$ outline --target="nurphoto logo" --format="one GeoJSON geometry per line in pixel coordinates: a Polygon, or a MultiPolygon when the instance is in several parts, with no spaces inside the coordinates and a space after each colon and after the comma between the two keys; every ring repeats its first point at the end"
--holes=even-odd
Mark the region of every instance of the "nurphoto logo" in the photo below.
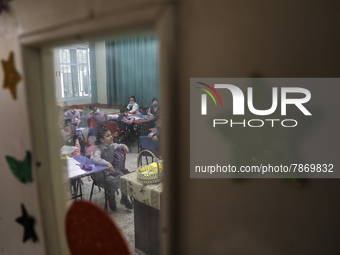
{"type": "MultiPolygon", "coordinates": [[[[220,93],[224,91],[228,93],[231,93],[233,102],[232,107],[232,115],[245,115],[245,96],[242,90],[238,86],[230,84],[214,84],[214,87],[205,83],[197,82],[197,83],[202,85],[206,88],[196,87],[207,93],[201,95],[201,115],[207,115],[207,94],[211,97],[217,107],[216,101],[213,95],[208,89],[212,91],[218,99],[222,107],[222,101],[219,94],[215,89],[221,89],[220,93]]],[[[287,116],[287,105],[294,105],[306,116],[310,116],[312,115],[303,104],[307,103],[311,98],[311,94],[309,90],[299,87],[280,87],[280,100],[281,98],[280,107],[281,109],[280,116],[287,116]],[[294,94],[299,96],[299,98],[292,98],[288,95],[294,94]]],[[[223,125],[228,124],[232,127],[237,125],[253,127],[262,127],[267,123],[273,127],[274,127],[276,122],[280,122],[282,127],[295,127],[299,123],[294,119],[273,119],[268,118],[264,119],[252,119],[248,120],[244,119],[240,122],[236,122],[231,119],[230,120],[224,119],[213,119],[213,128],[217,125],[223,125]]],[[[247,106],[249,111],[255,115],[260,116],[268,116],[272,114],[277,110],[278,106],[279,91],[277,87],[273,87],[272,90],[271,107],[268,109],[255,109],[253,102],[253,87],[247,87],[247,106]]]]}

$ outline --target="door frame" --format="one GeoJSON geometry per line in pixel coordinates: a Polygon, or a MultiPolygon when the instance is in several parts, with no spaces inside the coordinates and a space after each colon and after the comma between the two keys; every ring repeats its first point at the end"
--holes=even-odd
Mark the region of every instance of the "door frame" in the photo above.
{"type": "MultiPolygon", "coordinates": [[[[86,20],[80,21],[67,26],[56,27],[39,32],[33,32],[20,36],[20,43],[24,66],[24,72],[33,150],[32,157],[32,165],[38,191],[45,242],[45,249],[47,254],[69,254],[65,231],[65,219],[67,210],[66,201],[66,188],[63,182],[63,174],[66,174],[66,170],[60,171],[62,161],[54,155],[59,155],[56,105],[54,79],[53,54],[51,48],[63,45],[75,43],[82,41],[103,40],[112,37],[142,34],[146,32],[154,31],[158,35],[160,48],[160,83],[161,89],[162,111],[165,117],[163,121],[164,131],[162,130],[164,137],[162,147],[166,169],[170,169],[175,166],[176,158],[176,153],[169,153],[174,150],[170,138],[173,131],[171,119],[176,117],[172,105],[176,100],[176,78],[175,52],[177,47],[174,3],[158,3],[143,9],[125,9],[124,11],[103,17],[90,17],[86,20]]],[[[162,254],[176,254],[173,250],[176,246],[175,221],[175,200],[178,207],[178,192],[170,192],[167,188],[163,195],[164,200],[161,221],[161,230],[162,254]]],[[[175,187],[176,176],[170,171],[166,171],[164,182],[164,187],[175,187]]]]}

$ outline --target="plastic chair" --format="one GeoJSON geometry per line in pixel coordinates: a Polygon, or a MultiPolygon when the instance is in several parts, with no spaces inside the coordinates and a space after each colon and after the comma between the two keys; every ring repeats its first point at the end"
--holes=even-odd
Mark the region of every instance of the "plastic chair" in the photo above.
{"type": "MultiPolygon", "coordinates": [[[[93,191],[95,184],[99,189],[99,193],[101,190],[100,186],[97,185],[96,180],[94,175],[91,175],[91,178],[93,182],[92,181],[92,185],[90,195],[89,201],[91,202],[93,193],[93,191]]],[[[107,212],[108,210],[108,197],[110,193],[105,187],[104,190],[104,197],[105,199],[104,208],[107,212]]],[[[104,177],[105,179],[105,175],[106,174],[102,173],[104,177]]]]}
{"type": "MultiPolygon", "coordinates": [[[[126,174],[131,173],[125,167],[126,156],[126,152],[123,150],[116,150],[114,154],[115,154],[114,157],[118,162],[118,166],[117,167],[121,170],[123,174],[126,174]]],[[[91,189],[89,201],[90,200],[91,202],[93,193],[94,186],[96,186],[100,189],[98,190],[101,191],[100,186],[98,186],[94,175],[91,175],[93,182],[91,189]]],[[[104,190],[105,205],[104,206],[105,210],[107,210],[107,208],[109,192],[105,187],[104,190]]],[[[116,189],[116,194],[119,195],[119,191],[117,190],[116,189]]],[[[103,175],[105,179],[105,175],[103,171],[103,175]]],[[[130,198],[132,202],[134,201],[130,198]]]]}
{"type": "Polygon", "coordinates": [[[95,121],[97,120],[91,119],[87,119],[88,127],[89,127],[87,139],[88,141],[89,136],[96,136],[97,134],[98,126],[99,126],[97,122],[95,121]]]}
{"type": "Polygon", "coordinates": [[[148,150],[152,152],[157,158],[159,158],[159,154],[157,150],[159,146],[159,143],[152,140],[152,137],[144,136],[140,136],[139,138],[139,142],[141,154],[140,155],[141,159],[140,162],[142,166],[142,160],[144,156],[148,165],[148,157],[151,157],[153,162],[154,158],[153,155],[146,151],[143,150],[148,150]]]}
{"type": "Polygon", "coordinates": [[[106,127],[112,134],[115,142],[120,143],[124,142],[123,143],[127,144],[128,147],[130,147],[130,146],[127,134],[122,132],[118,126],[118,124],[114,121],[106,121],[105,124],[106,127]]]}
{"type": "Polygon", "coordinates": [[[81,135],[84,140],[85,140],[84,134],[83,131],[87,129],[83,127],[77,127],[76,130],[76,136],[77,136],[81,135]]]}
{"type": "Polygon", "coordinates": [[[113,137],[115,142],[120,142],[119,138],[118,129],[118,128],[115,122],[111,121],[106,121],[105,123],[105,127],[110,131],[113,137]]]}
{"type": "MultiPolygon", "coordinates": [[[[149,129],[154,127],[156,125],[155,120],[154,118],[153,120],[147,121],[149,122],[140,123],[139,126],[140,124],[139,130],[139,134],[142,136],[147,136],[149,133],[149,129]]],[[[150,108],[146,108],[145,111],[144,115],[145,115],[149,117],[151,116],[148,116],[149,111],[150,108]]]]}

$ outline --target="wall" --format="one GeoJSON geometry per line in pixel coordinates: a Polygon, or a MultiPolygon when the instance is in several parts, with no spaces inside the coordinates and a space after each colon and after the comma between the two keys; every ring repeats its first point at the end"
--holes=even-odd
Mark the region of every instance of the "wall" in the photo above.
{"type": "MultiPolygon", "coordinates": [[[[179,241],[179,254],[339,254],[338,240],[340,227],[338,217],[340,210],[338,199],[340,193],[339,180],[317,179],[308,180],[300,189],[287,180],[273,179],[249,179],[238,182],[234,182],[227,179],[189,179],[189,170],[185,171],[184,167],[189,168],[189,161],[186,157],[189,150],[188,141],[190,136],[188,124],[189,108],[189,78],[194,77],[247,77],[256,71],[264,77],[339,77],[340,73],[338,62],[340,51],[338,46],[340,42],[339,33],[340,20],[338,15],[339,1],[219,1],[189,0],[181,2],[178,13],[179,33],[179,48],[178,57],[180,89],[178,95],[183,95],[180,100],[181,120],[177,120],[177,125],[187,127],[176,136],[179,153],[175,155],[181,157],[185,166],[176,172],[179,190],[178,197],[181,201],[178,213],[180,228],[179,241]],[[187,141],[183,147],[181,141],[187,141]]],[[[306,129],[306,137],[295,145],[301,156],[310,161],[312,155],[304,155],[309,146],[320,146],[313,149],[319,153],[328,153],[334,156],[336,148],[322,148],[323,141],[310,140],[309,134],[306,129]]],[[[337,134],[338,125],[333,127],[328,125],[330,118],[337,116],[326,114],[322,127],[317,129],[319,133],[326,132],[337,134]]],[[[214,153],[207,150],[207,157],[214,153]]]]}
{"type": "MultiPolygon", "coordinates": [[[[24,160],[26,150],[32,151],[32,145],[30,135],[28,109],[26,98],[22,63],[21,58],[21,54],[18,37],[25,30],[22,20],[23,8],[10,4],[11,12],[3,12],[0,16],[0,57],[3,61],[8,59],[9,52],[14,51],[15,66],[22,78],[17,87],[17,100],[13,100],[8,90],[3,90],[1,84],[0,103],[0,107],[5,110],[1,114],[3,121],[0,122],[1,137],[0,154],[0,161],[1,177],[0,184],[1,188],[0,197],[0,254],[44,254],[45,245],[45,241],[38,198],[38,192],[35,183],[23,184],[17,180],[11,172],[5,160],[5,155],[9,155],[17,159],[24,160]],[[23,243],[23,227],[15,222],[15,219],[22,215],[20,206],[22,202],[25,206],[28,213],[36,219],[36,224],[35,228],[39,239],[39,243],[34,243],[30,241],[23,243]]],[[[5,75],[1,67],[0,76],[1,83],[5,75]]]]}
{"type": "Polygon", "coordinates": [[[106,88],[107,84],[106,79],[106,58],[105,41],[101,41],[103,42],[98,42],[95,44],[96,54],[96,61],[97,81],[98,102],[98,103],[103,104],[107,104],[107,97],[106,93],[107,89],[106,88]]]}

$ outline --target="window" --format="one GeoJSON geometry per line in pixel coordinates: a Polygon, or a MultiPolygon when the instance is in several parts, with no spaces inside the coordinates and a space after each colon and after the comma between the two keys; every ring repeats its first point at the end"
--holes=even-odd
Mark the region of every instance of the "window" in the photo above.
{"type": "Polygon", "coordinates": [[[73,100],[78,98],[91,97],[91,79],[89,55],[90,51],[88,47],[64,47],[66,48],[57,49],[55,53],[56,59],[56,70],[60,69],[56,73],[56,81],[57,95],[59,94],[61,98],[57,101],[62,101],[73,100]]]}

